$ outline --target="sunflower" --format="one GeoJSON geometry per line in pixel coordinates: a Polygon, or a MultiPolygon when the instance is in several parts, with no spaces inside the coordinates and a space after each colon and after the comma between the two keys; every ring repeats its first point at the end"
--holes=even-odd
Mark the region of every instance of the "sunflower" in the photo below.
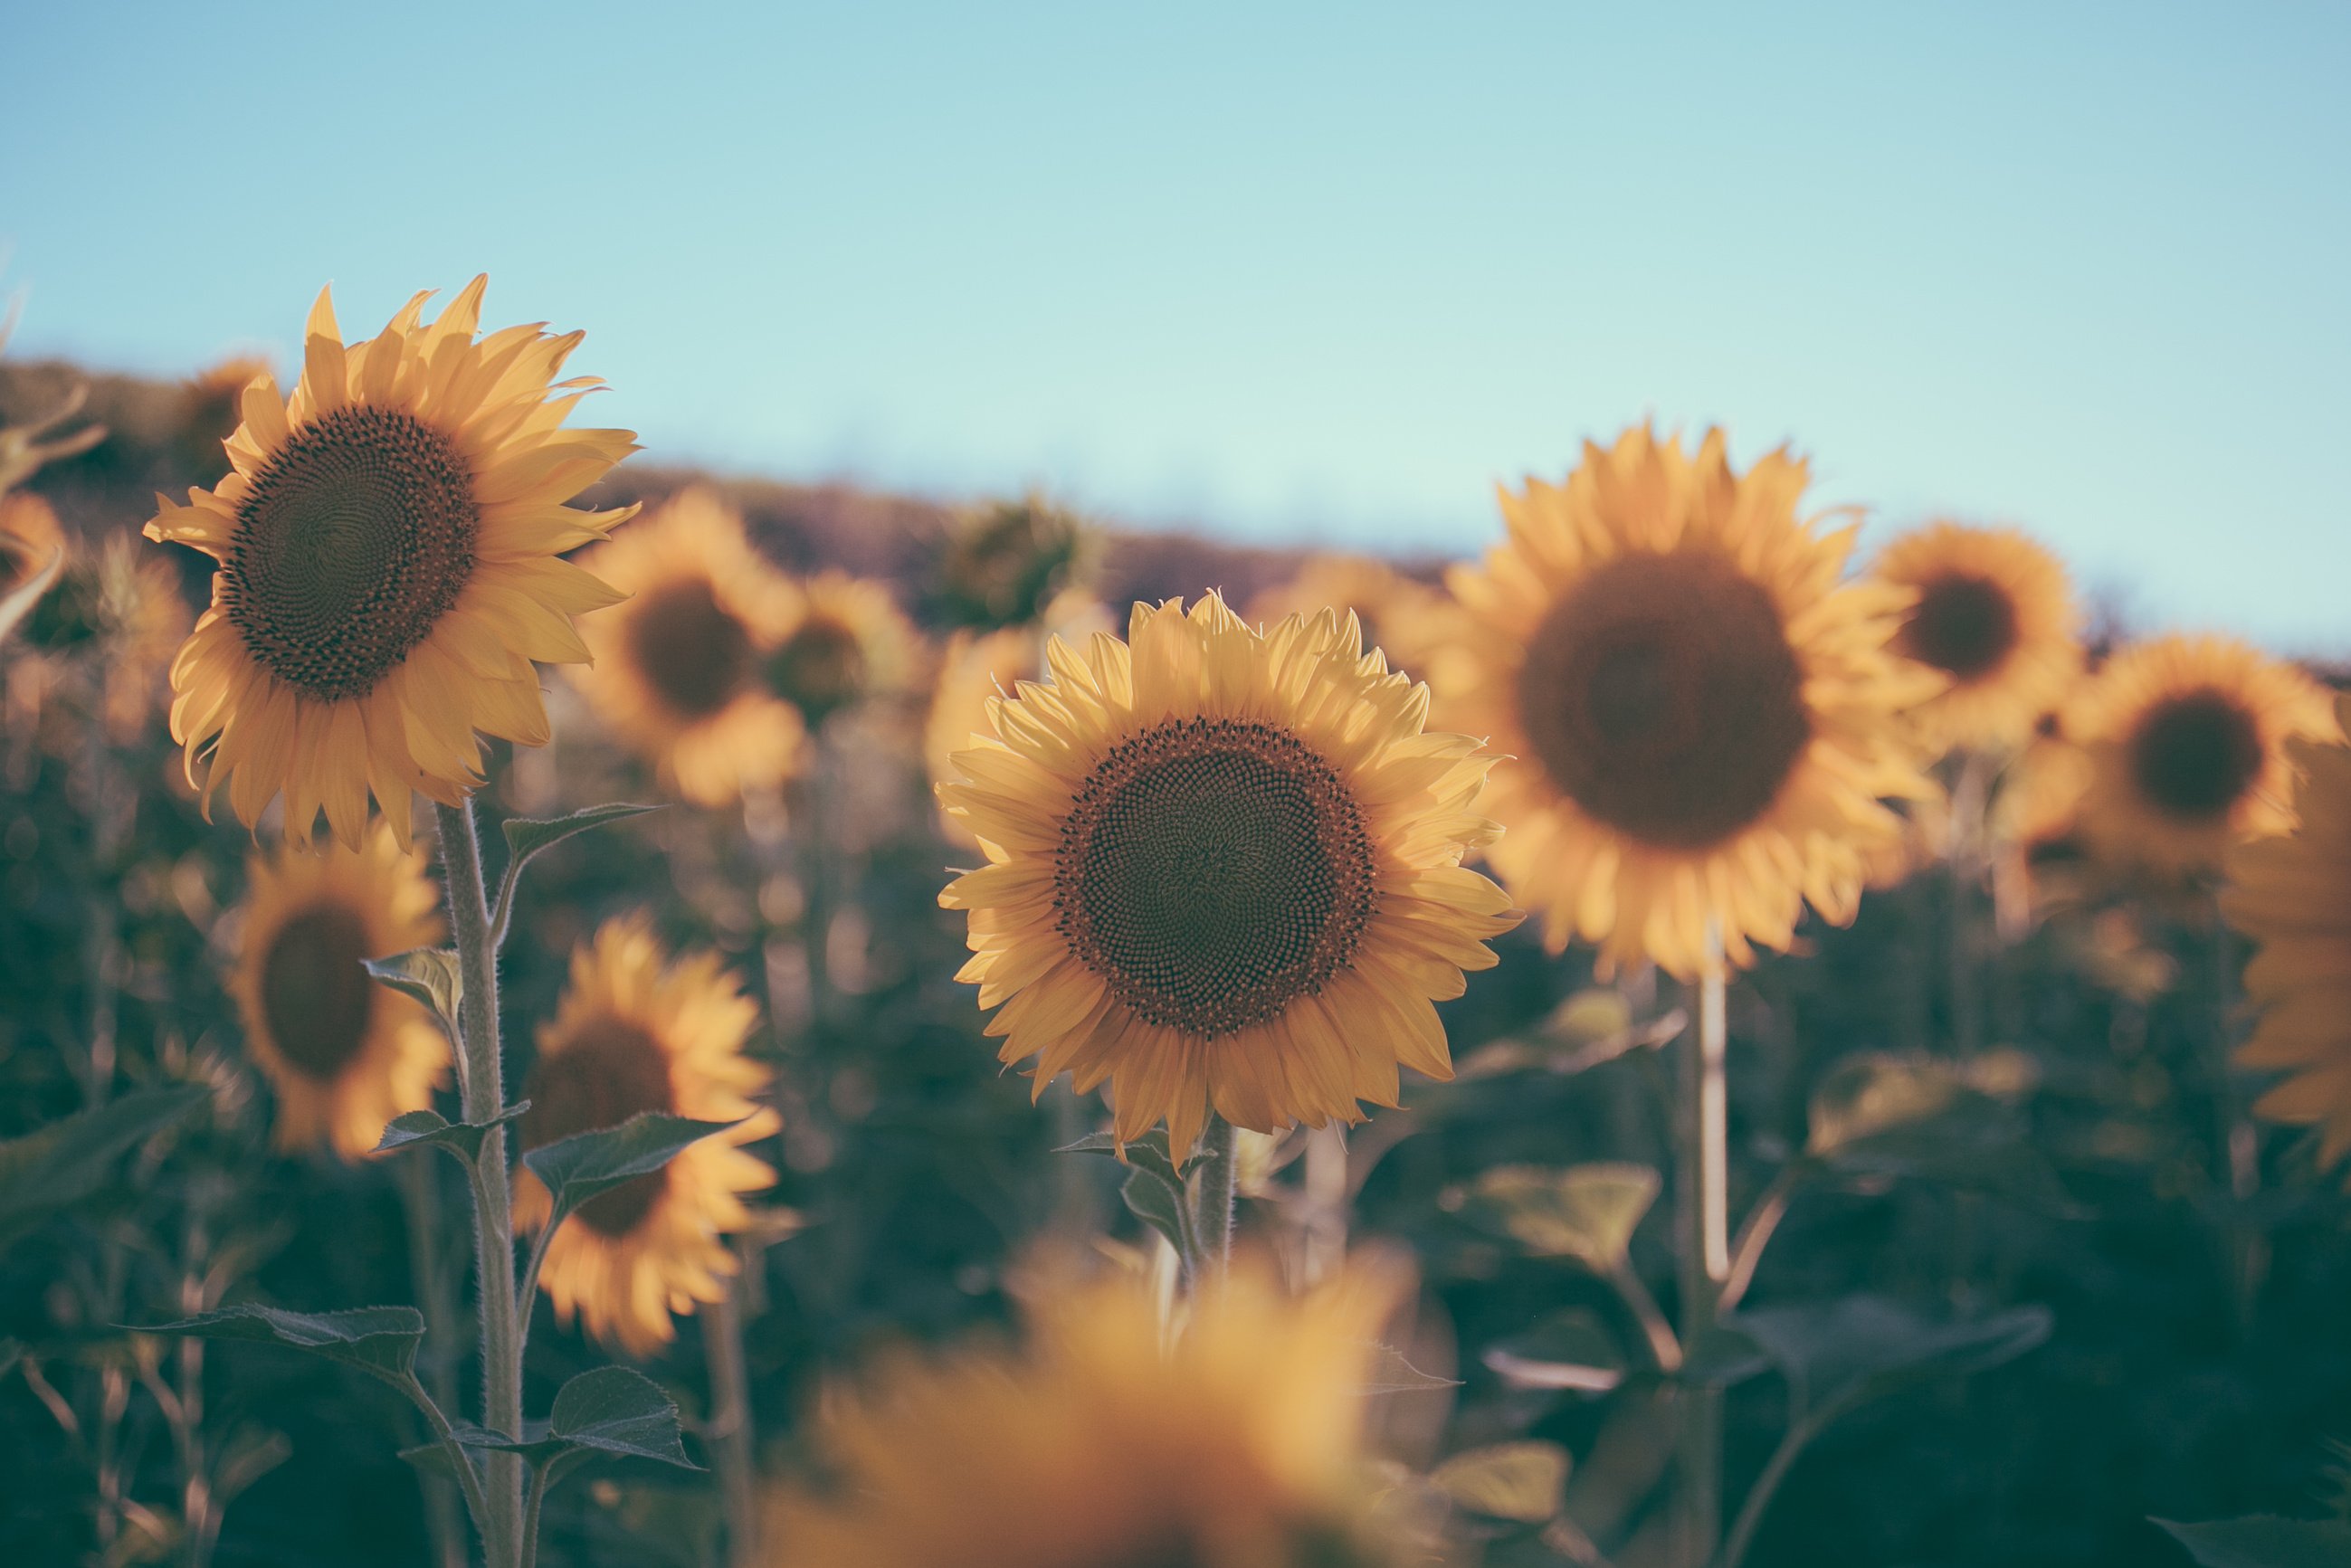
{"type": "MultiPolygon", "coordinates": [[[[637,1357],[650,1356],[675,1336],[671,1315],[692,1313],[699,1301],[717,1301],[737,1263],[719,1238],[752,1218],[738,1195],[771,1186],[773,1170],[741,1146],[774,1132],[778,1118],[754,1103],[772,1075],[743,1052],[758,1011],[714,953],[690,954],[670,964],[644,918],[629,915],[608,922],[572,957],[569,987],[554,1019],[538,1031],[538,1057],[521,1092],[532,1104],[520,1122],[521,1146],[531,1149],[586,1131],[612,1127],[645,1111],[741,1124],[690,1146],[664,1168],[591,1198],[549,1242],[540,1280],[563,1323],[578,1314],[590,1333],[637,1357]]],[[[517,1228],[537,1229],[552,1212],[545,1186],[526,1168],[517,1174],[513,1212],[517,1228]]]]}
{"type": "Polygon", "coordinates": [[[2067,712],[2066,729],[2090,755],[2090,779],[2081,807],[2084,834],[2102,858],[2173,876],[2216,870],[2232,842],[2292,829],[2295,768],[2283,743],[2296,737],[2332,741],[2339,735],[2325,688],[2296,669],[2229,637],[2173,635],[2122,651],[2108,662],[2067,712]]]}
{"type": "Polygon", "coordinates": [[[818,728],[834,713],[899,687],[909,678],[920,641],[884,583],[830,570],[799,582],[788,624],[765,664],[770,688],[799,709],[810,729],[818,728]]]}
{"type": "Polygon", "coordinates": [[[664,781],[697,804],[721,806],[746,789],[772,786],[797,771],[805,736],[799,711],[761,689],[758,667],[794,623],[795,591],[789,580],[750,548],[739,516],[713,491],[696,486],[676,495],[653,516],[581,557],[580,564],[631,601],[589,622],[583,633],[594,664],[575,667],[573,679],[601,716],[624,739],[656,763],[664,781]]]}
{"type": "Polygon", "coordinates": [[[1025,1346],[891,1364],[859,1394],[838,1401],[821,1433],[832,1486],[789,1493],[779,1505],[777,1534],[807,1568],[1355,1568],[1390,1561],[1365,1526],[1362,1396],[1376,1336],[1399,1299],[1395,1273],[1359,1263],[1301,1301],[1285,1299],[1266,1267],[1246,1260],[1202,1291],[1171,1345],[1153,1296],[1134,1276],[1057,1290],[1035,1310],[1025,1346]]]}
{"type": "MultiPolygon", "coordinates": [[[[2299,737],[2286,744],[2304,775],[2298,798],[2300,825],[2291,836],[2263,838],[2234,848],[2228,856],[2223,907],[2231,922],[2261,946],[2243,975],[2248,998],[2262,1009],[2259,1026],[2237,1056],[2241,1066],[2291,1074],[2255,1103],[2255,1113],[2276,1122],[2323,1127],[2319,1164],[2329,1167],[2351,1151],[2351,747],[2299,737]]],[[[2351,731],[2351,695],[2335,703],[2340,731],[2351,731]]]]}
{"type": "Polygon", "coordinates": [[[1871,575],[1917,594],[1893,643],[1897,653],[1941,674],[1949,685],[1916,713],[1929,743],[1938,747],[2009,747],[2025,740],[2037,717],[2064,697],[2081,669],[2082,653],[2075,635],[2077,616],[2063,566],[2053,554],[2018,530],[1970,528],[1940,521],[1896,538],[1877,557],[1871,575]]]}
{"type": "Polygon", "coordinates": [[[477,732],[535,746],[549,730],[533,661],[580,662],[588,656],[572,620],[620,596],[559,554],[602,537],[634,508],[592,514],[563,506],[633,449],[630,432],[561,428],[593,379],[554,380],[580,339],[525,325],[475,338],[485,279],[477,277],[427,327],[418,294],[374,340],[345,347],[325,291],[308,320],[303,375],[287,401],[266,374],[246,388],[227,477],[179,507],[162,497],[148,537],[191,545],[218,560],[212,601],[173,664],[172,735],[185,745],[191,783],[205,762],[204,798],[224,782],[237,817],[250,828],[282,793],[287,837],[307,843],[320,810],[346,845],[359,841],[371,790],[404,838],[412,789],[453,806],[483,779],[477,732]]]}
{"type": "Polygon", "coordinates": [[[373,1151],[388,1122],[407,1112],[427,1108],[451,1061],[450,1044],[422,1005],[371,980],[361,962],[438,944],[443,938],[436,893],[419,859],[379,823],[362,836],[359,846],[311,856],[287,845],[249,859],[251,895],[244,924],[240,956],[227,981],[241,1012],[250,1053],[277,1091],[279,1105],[275,1141],[287,1150],[326,1145],[348,1160],[373,1151]]]}
{"type": "Polygon", "coordinates": [[[1899,839],[1904,826],[1880,798],[1931,796],[1901,715],[1937,690],[1937,678],[1894,657],[1887,645],[1912,595],[1888,584],[1838,585],[1854,528],[1821,533],[1795,513],[1808,469],[1782,449],[1737,475],[1715,430],[1694,455],[1637,426],[1607,450],[1593,444],[1562,486],[1531,480],[1523,495],[1500,494],[1510,537],[1481,563],[1449,574],[1457,607],[1438,627],[1440,719],[1526,761],[1497,771],[1493,811],[1511,830],[1489,856],[1520,902],[1542,908],[1554,950],[1576,936],[1602,944],[1604,963],[1651,961],[1687,977],[1706,967],[1712,927],[1733,963],[1751,963],[1753,943],[1787,947],[1805,901],[1839,924],[1854,915],[1868,866],[1899,839]]]}
{"type": "Polygon", "coordinates": [[[1033,494],[1020,500],[993,503],[962,517],[947,541],[941,561],[935,606],[939,618],[951,627],[976,632],[1035,625],[1048,618],[1052,601],[1088,577],[1095,551],[1095,535],[1079,517],[1033,494]]]}
{"type": "Polygon", "coordinates": [[[1459,862],[1498,831],[1469,810],[1493,759],[1467,737],[1423,733],[1426,693],[1362,650],[1355,619],[1290,617],[1260,633],[1209,593],[1186,612],[1181,601],[1133,608],[1128,643],[1097,634],[1082,651],[1055,637],[1047,649],[1051,682],[987,704],[993,735],[952,758],[964,779],[940,787],[940,800],[975,833],[990,863],[951,883],[940,902],[969,912],[970,959],[958,978],[977,982],[1007,1063],[1036,1055],[1035,1092],[1066,1069],[1080,1093],[1110,1081],[1118,1137],[1131,1141],[1165,1116],[1175,1148],[1188,1151],[1209,1109],[1252,1131],[1363,1119],[1358,1101],[1397,1104],[1399,1062],[1442,1080],[1452,1071],[1433,1001],[1461,995],[1464,973],[1496,962],[1483,942],[1516,921],[1502,891],[1459,862]]]}
{"type": "Polygon", "coordinates": [[[1342,612],[1353,609],[1364,629],[1364,642],[1394,655],[1399,633],[1409,635],[1407,630],[1437,597],[1435,591],[1374,558],[1347,554],[1316,554],[1309,557],[1292,579],[1253,595],[1245,608],[1244,618],[1261,626],[1292,614],[1311,617],[1326,608],[1342,612]]]}
{"type": "MultiPolygon", "coordinates": [[[[955,632],[943,649],[924,734],[925,769],[935,788],[961,779],[952,763],[953,754],[990,735],[987,704],[1040,671],[1041,642],[1038,634],[1027,627],[1011,626],[983,633],[955,632]]],[[[950,841],[967,848],[977,848],[977,840],[959,816],[941,810],[941,830],[950,841]]]]}

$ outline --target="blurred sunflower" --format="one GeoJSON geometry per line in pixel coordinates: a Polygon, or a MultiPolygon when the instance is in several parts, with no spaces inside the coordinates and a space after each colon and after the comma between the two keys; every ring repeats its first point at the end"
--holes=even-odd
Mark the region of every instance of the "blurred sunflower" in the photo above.
{"type": "Polygon", "coordinates": [[[837,1407],[822,1431],[833,1486],[789,1493],[779,1504],[777,1534],[807,1568],[1358,1568],[1393,1561],[1365,1527],[1362,1396],[1376,1336],[1400,1300],[1398,1275],[1361,1262],[1301,1301],[1285,1299],[1270,1269],[1247,1260],[1203,1288],[1171,1345],[1153,1295],[1133,1276],[1054,1291],[1035,1310],[1024,1349],[894,1363],[837,1407]]]}
{"type": "Polygon", "coordinates": [[[573,668],[572,678],[597,711],[623,739],[654,762],[664,782],[697,804],[721,805],[792,775],[800,760],[804,733],[799,711],[761,689],[758,665],[793,624],[796,594],[789,580],[750,548],[738,514],[715,493],[699,486],[682,492],[617,538],[597,546],[580,558],[580,565],[630,600],[585,623],[583,635],[594,662],[573,668]]]}
{"type": "Polygon", "coordinates": [[[1056,596],[1075,590],[1087,575],[1094,543],[1093,534],[1077,516],[1034,496],[986,506],[962,517],[948,539],[941,561],[935,607],[940,621],[948,626],[980,632],[1000,628],[1034,627],[1045,619],[1056,596]]]}
{"type": "Polygon", "coordinates": [[[1940,521],[1896,538],[1878,555],[1871,575],[1917,594],[1893,643],[1896,652],[1948,677],[1949,685],[1917,711],[1928,742],[1936,748],[2010,747],[2024,741],[2036,718],[2064,698],[2080,672],[2082,654],[2075,634],[2076,615],[2064,568],[2054,556],[2018,530],[1970,528],[1940,521]]]}
{"type": "Polygon", "coordinates": [[[1496,962],[1483,942],[1516,921],[1502,891],[1459,862],[1498,831],[1470,810],[1493,759],[1467,737],[1423,733],[1426,693],[1362,650],[1354,619],[1290,617],[1260,633],[1210,593],[1186,612],[1180,601],[1133,608],[1128,644],[1099,634],[1081,651],[1055,637],[1047,650],[1051,681],[987,704],[993,735],[952,758],[963,779],[939,787],[940,800],[975,833],[990,863],[951,883],[940,902],[969,912],[971,958],[957,977],[976,983],[1007,1063],[1036,1055],[1035,1092],[1065,1070],[1081,1093],[1110,1081],[1118,1137],[1133,1140],[1165,1117],[1175,1149],[1189,1150],[1210,1109],[1252,1131],[1363,1118],[1358,1101],[1397,1104],[1399,1062],[1440,1079],[1452,1076],[1443,1030],[1430,1001],[1461,995],[1464,973],[1496,962]]]}
{"type": "Polygon", "coordinates": [[[1563,486],[1531,480],[1523,495],[1500,495],[1510,538],[1477,567],[1457,567],[1448,580],[1460,607],[1437,628],[1449,651],[1439,717],[1526,761],[1498,770],[1491,810],[1510,830],[1489,855],[1520,902],[1545,910],[1547,940],[1556,949],[1576,936],[1602,944],[1604,962],[1652,961],[1687,978],[1705,967],[1712,926],[1731,962],[1751,963],[1753,942],[1785,948],[1806,901],[1838,924],[1853,917],[1869,865],[1898,841],[1904,825],[1881,798],[1931,795],[1901,715],[1937,691],[1938,679],[1893,656],[1887,645],[1912,595],[1887,583],[1838,586],[1854,528],[1821,534],[1795,514],[1808,468],[1781,450],[1734,474],[1719,431],[1709,432],[1695,456],[1636,426],[1607,450],[1592,444],[1563,486]]]}
{"type": "Polygon", "coordinates": [[[1374,559],[1355,554],[1316,554],[1309,557],[1294,578],[1257,593],[1247,603],[1243,618],[1260,627],[1295,614],[1310,619],[1327,608],[1342,614],[1353,609],[1363,627],[1365,645],[1379,647],[1402,665],[1397,642],[1438,597],[1433,590],[1374,559]]]}
{"type": "Polygon", "coordinates": [[[191,545],[218,560],[212,601],[173,664],[172,735],[185,745],[191,783],[205,762],[204,798],[225,781],[236,816],[250,828],[282,792],[287,837],[307,843],[321,810],[341,842],[359,842],[371,790],[398,834],[407,836],[412,789],[453,806],[482,780],[478,732],[536,746],[549,737],[534,663],[586,660],[573,620],[620,597],[559,553],[602,538],[634,509],[591,513],[563,506],[634,449],[628,431],[561,428],[593,379],[554,380],[581,336],[521,326],[475,338],[485,279],[477,277],[427,327],[418,294],[374,340],[345,346],[323,290],[306,326],[305,370],[288,401],[265,374],[245,389],[226,478],[179,507],[161,497],[148,537],[191,545]]]}
{"type": "Polygon", "coordinates": [[[105,653],[103,711],[110,732],[126,745],[144,731],[159,702],[168,663],[190,628],[191,613],[171,564],[141,548],[127,530],[110,534],[101,546],[93,574],[95,628],[105,653]]]}
{"type": "Polygon", "coordinates": [[[830,570],[799,582],[789,614],[765,665],[769,688],[799,708],[811,731],[833,714],[868,698],[899,689],[909,678],[920,648],[919,638],[883,583],[830,570]]]}
{"type": "MultiPolygon", "coordinates": [[[[771,1072],[743,1052],[758,1011],[715,953],[693,953],[670,963],[643,917],[608,921],[572,957],[569,986],[554,1019],[538,1031],[538,1057],[521,1092],[532,1104],[519,1124],[522,1147],[535,1148],[580,1133],[611,1127],[648,1111],[742,1124],[693,1145],[664,1168],[595,1197],[579,1209],[550,1240],[539,1280],[563,1323],[578,1314],[590,1333],[643,1358],[675,1337],[672,1317],[719,1298],[737,1260],[720,1239],[752,1218],[738,1196],[771,1186],[773,1169],[741,1147],[775,1131],[777,1116],[755,1104],[771,1072]]],[[[545,1186],[526,1168],[517,1172],[513,1212],[517,1228],[537,1229],[552,1213],[545,1186]]]]}
{"type": "Polygon", "coordinates": [[[2094,850],[2109,861],[2175,876],[2216,870],[2231,843],[2293,827],[2295,769],[2283,743],[2297,737],[2331,741],[2339,736],[2325,689],[2302,672],[2231,638],[2173,634],[2125,650],[2111,658],[2067,712],[2066,729],[2088,752],[2091,774],[2081,809],[2082,827],[2094,850]]]}
{"type": "MultiPolygon", "coordinates": [[[[1040,674],[1041,639],[1032,629],[1015,626],[978,634],[962,631],[952,635],[942,652],[923,739],[927,775],[935,787],[961,779],[951,761],[953,754],[992,734],[987,707],[990,700],[1009,694],[1018,683],[1040,674]]],[[[942,810],[941,829],[951,842],[976,849],[977,841],[961,817],[942,810]]]]}
{"type": "Polygon", "coordinates": [[[361,836],[360,846],[312,856],[287,844],[248,859],[251,890],[239,957],[227,980],[243,1019],[249,1052],[278,1093],[275,1142],[287,1150],[326,1145],[348,1160],[371,1153],[391,1119],[428,1106],[451,1061],[450,1044],[422,1005],[373,981],[361,963],[437,944],[444,938],[436,893],[420,860],[379,822],[361,836]]]}
{"type": "MultiPolygon", "coordinates": [[[[2315,1124],[2322,1129],[2319,1164],[2330,1167],[2351,1150],[2351,747],[2299,737],[2286,744],[2304,775],[2297,800],[2301,823],[2293,833],[2242,843],[2230,852],[2222,907],[2231,922],[2260,945],[2243,977],[2248,998],[2261,1009],[2260,1025],[2236,1058],[2247,1069],[2283,1071],[2290,1075],[2255,1103],[2256,1114],[2288,1124],[2315,1124]]],[[[2340,728],[2351,731],[2351,695],[2336,699],[2340,728]]]]}

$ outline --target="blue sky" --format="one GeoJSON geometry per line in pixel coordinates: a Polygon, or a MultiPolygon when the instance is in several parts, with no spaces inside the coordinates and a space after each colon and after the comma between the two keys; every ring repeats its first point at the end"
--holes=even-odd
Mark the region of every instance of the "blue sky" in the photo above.
{"type": "Polygon", "coordinates": [[[2290,651],[2351,654],[2351,511],[2336,476],[2351,400],[2351,6],[1871,5],[1847,7],[1250,5],[450,7],[56,5],[13,14],[0,66],[0,284],[24,295],[18,351],[177,375],[240,345],[292,352],[310,295],[331,279],[351,335],[372,329],[410,292],[490,271],[489,318],[588,329],[576,366],[613,382],[601,416],[641,430],[651,456],[796,477],[839,476],[950,497],[1040,485],[1109,516],[1241,537],[1468,553],[1494,535],[1493,482],[1567,466],[1582,440],[1638,419],[1728,426],[1741,455],[1789,441],[1813,455],[1822,501],[1869,505],[1876,534],[1938,511],[2032,528],[2138,617],[2238,630],[2290,651]]]}

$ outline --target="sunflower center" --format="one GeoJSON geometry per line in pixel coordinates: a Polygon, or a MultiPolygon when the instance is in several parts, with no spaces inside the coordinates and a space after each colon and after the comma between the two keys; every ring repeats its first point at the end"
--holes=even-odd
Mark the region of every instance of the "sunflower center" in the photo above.
{"type": "Polygon", "coordinates": [[[320,415],[296,430],[252,481],[239,507],[237,534],[222,570],[222,604],[254,657],[275,675],[310,698],[330,703],[362,697],[405,659],[455,602],[473,572],[480,517],[468,465],[451,440],[399,410],[353,403],[320,415]]]}
{"type": "Polygon", "coordinates": [[[628,636],[632,660],[668,706],[690,718],[705,718],[726,707],[750,671],[751,642],[744,624],[718,602],[709,581],[689,578],[668,584],[649,595],[628,620],[628,636]]]}
{"type": "Polygon", "coordinates": [[[1080,959],[1141,1018],[1190,1035],[1216,1038],[1271,1019],[1303,994],[1316,991],[1351,961],[1378,903],[1374,855],[1362,810],[1338,773],[1320,754],[1277,726],[1230,719],[1196,718],[1163,723],[1113,747],[1081,787],[1064,821],[1056,877],[1060,928],[1080,959]]]}
{"type": "Polygon", "coordinates": [[[281,925],[263,960],[260,977],[261,1014],[277,1051],[294,1070],[317,1082],[331,1082],[360,1055],[368,1037],[375,999],[375,987],[361,966],[370,956],[366,927],[359,914],[339,905],[322,904],[295,914],[281,925]]]}
{"type": "MultiPolygon", "coordinates": [[[[527,1150],[581,1133],[615,1127],[639,1113],[675,1111],[667,1052],[649,1031],[632,1020],[599,1015],[580,1027],[561,1050],[539,1054],[522,1092],[531,1103],[521,1121],[521,1143],[527,1150]]],[[[579,1219],[607,1238],[623,1237],[643,1221],[666,1186],[665,1169],[641,1176],[590,1199],[575,1212],[579,1219]]]]}
{"type": "Polygon", "coordinates": [[[2146,798],[2164,812],[2187,820],[2223,817],[2240,800],[2262,771],[2263,757],[2259,732],[2249,714],[2221,693],[2206,687],[2158,703],[2142,719],[2126,743],[2130,774],[2146,798]]]}
{"type": "Polygon", "coordinates": [[[856,698],[867,679],[864,649],[853,628],[829,615],[814,614],[808,617],[774,654],[768,666],[775,687],[815,719],[856,698]]]}
{"type": "Polygon", "coordinates": [[[1918,601],[1896,640],[1897,651],[1909,659],[1945,671],[1961,682],[1979,680],[1997,668],[2018,643],[2018,627],[2013,600],[2001,586],[1980,577],[1952,573],[1921,585],[1918,601]]]}
{"type": "Polygon", "coordinates": [[[1628,555],[1600,568],[1552,607],[1528,644],[1515,695],[1531,751],[1559,789],[1600,822],[1654,846],[1688,850],[1711,847],[1767,811],[1811,738],[1811,722],[1802,696],[1802,675],[1772,600],[1762,587],[1712,556],[1686,552],[1628,555]]]}

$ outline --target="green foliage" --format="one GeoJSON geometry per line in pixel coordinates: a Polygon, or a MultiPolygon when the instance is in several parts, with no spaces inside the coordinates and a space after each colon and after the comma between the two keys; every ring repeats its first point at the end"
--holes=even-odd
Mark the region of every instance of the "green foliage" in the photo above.
{"type": "Polygon", "coordinates": [[[1430,1474],[1431,1482],[1458,1506],[1492,1518],[1532,1524],[1547,1522],[1561,1511],[1572,1461],[1568,1452],[1554,1443],[1528,1441],[1499,1444],[1456,1454],[1439,1464],[1430,1474]]]}
{"type": "Polygon", "coordinates": [[[545,1229],[551,1234],[578,1207],[598,1195],[659,1170],[693,1144],[739,1124],[703,1121],[655,1112],[643,1112],[616,1127],[581,1133],[527,1151],[523,1163],[545,1184],[552,1197],[552,1214],[545,1229]]]}
{"type": "Polygon", "coordinates": [[[2341,1568],[2351,1562],[2351,1526],[2334,1521],[2304,1521],[2272,1517],[2252,1517],[2191,1525],[2159,1520],[2156,1521],[2184,1546],[2200,1568],[2341,1568]]]}
{"type": "Polygon", "coordinates": [[[426,1109],[403,1113],[388,1124],[376,1148],[379,1153],[438,1146],[469,1167],[478,1159],[481,1144],[493,1128],[515,1121],[529,1110],[531,1102],[526,1100],[504,1108],[497,1115],[483,1123],[451,1122],[434,1110],[426,1109]]]}
{"type": "Polygon", "coordinates": [[[185,1116],[207,1097],[200,1084],[176,1084],[135,1091],[101,1107],[81,1112],[18,1138],[0,1143],[0,1247],[4,1247],[59,1212],[90,1197],[103,1186],[122,1155],[185,1116]]]}
{"type": "Polygon", "coordinates": [[[412,1384],[419,1345],[426,1331],[423,1314],[411,1307],[372,1307],[310,1314],[247,1302],[179,1321],[148,1325],[140,1333],[267,1343],[306,1351],[323,1358],[356,1367],[379,1379],[404,1388],[412,1384]]]}

